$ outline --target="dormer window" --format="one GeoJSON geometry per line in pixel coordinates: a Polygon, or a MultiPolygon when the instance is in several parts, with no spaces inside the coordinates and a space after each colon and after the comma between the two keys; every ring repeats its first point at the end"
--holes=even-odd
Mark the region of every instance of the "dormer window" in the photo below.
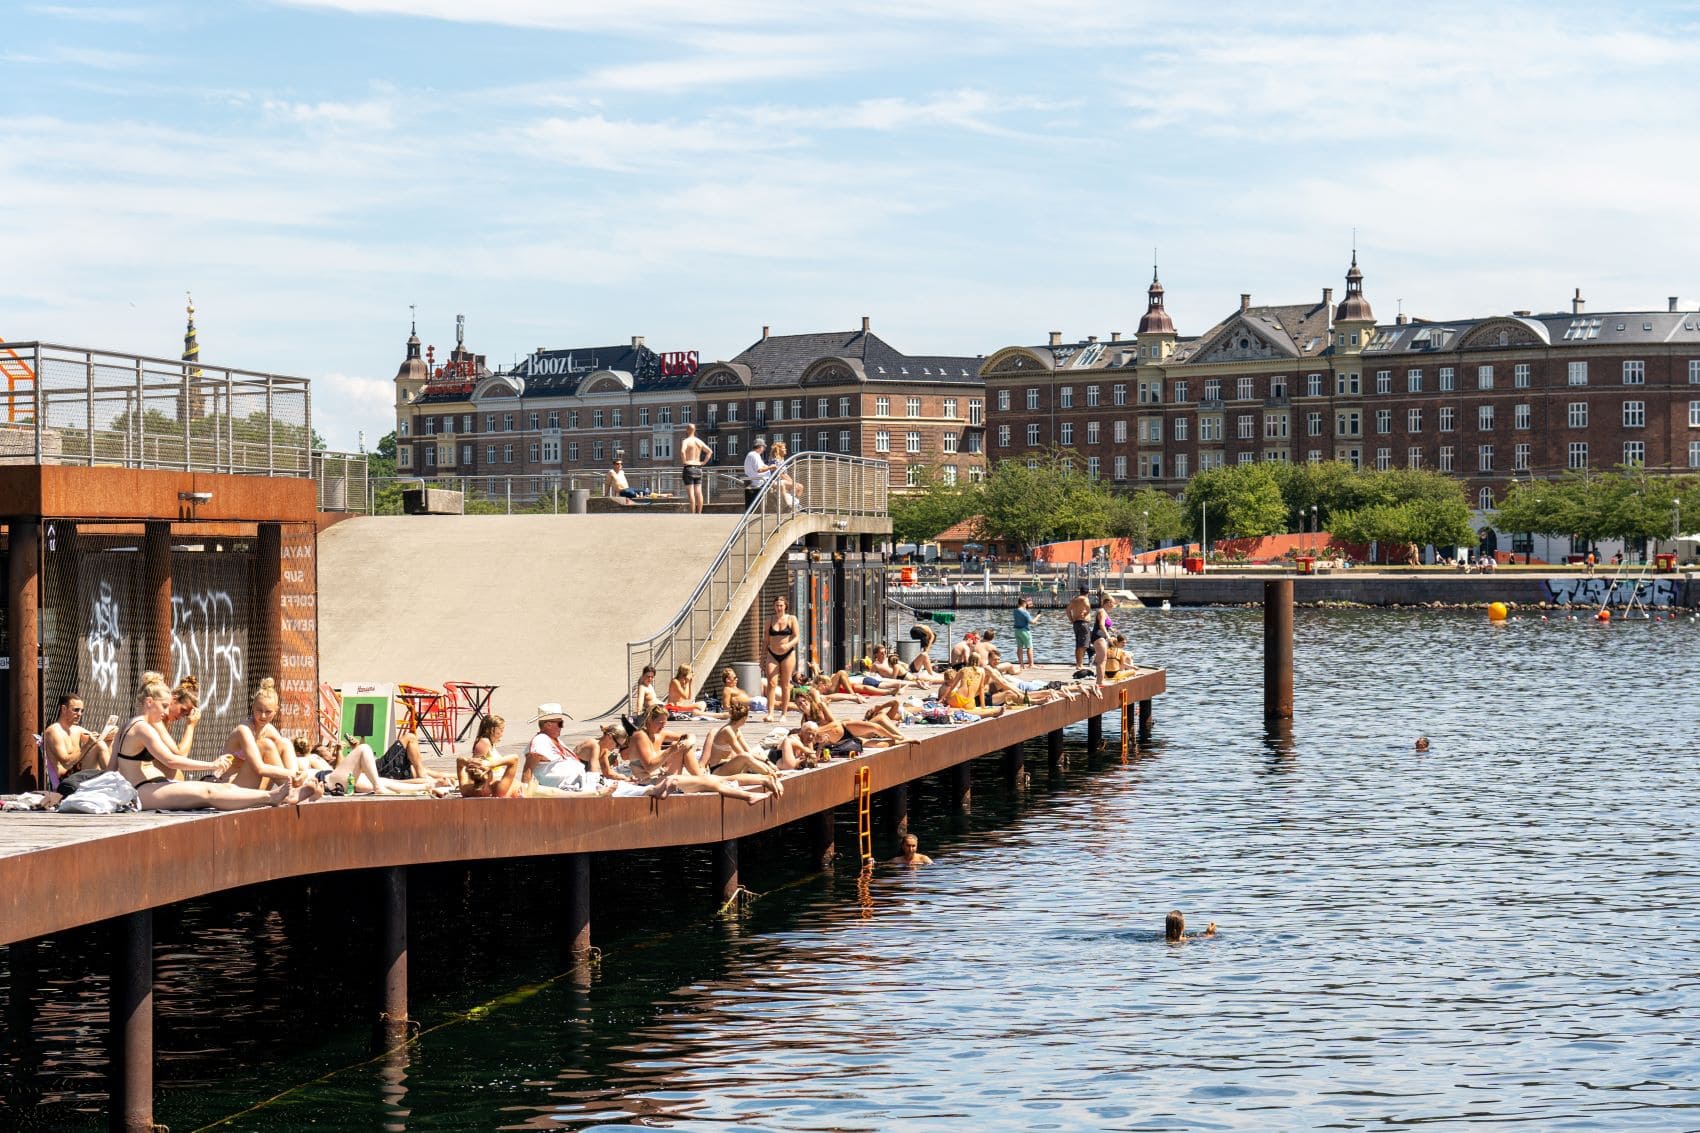
{"type": "Polygon", "coordinates": [[[1350,336],[1351,341],[1351,345],[1356,346],[1359,342],[1359,336],[1358,332],[1352,332],[1350,336]]]}

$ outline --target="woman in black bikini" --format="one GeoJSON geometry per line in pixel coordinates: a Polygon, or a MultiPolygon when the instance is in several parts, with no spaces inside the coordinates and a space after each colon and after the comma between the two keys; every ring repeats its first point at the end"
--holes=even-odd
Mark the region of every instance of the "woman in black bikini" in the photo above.
{"type": "Polygon", "coordinates": [[[768,709],[763,721],[770,722],[784,715],[791,708],[791,687],[796,668],[796,654],[800,638],[800,627],[796,618],[787,612],[787,600],[782,596],[774,599],[774,617],[767,626],[765,647],[768,659],[764,665],[767,678],[766,693],[768,709]]]}
{"type": "Polygon", "coordinates": [[[1111,612],[1117,605],[1115,597],[1105,595],[1098,606],[1092,613],[1090,620],[1089,646],[1092,652],[1095,675],[1099,686],[1106,682],[1106,664],[1114,628],[1111,612]]]}
{"type": "Polygon", "coordinates": [[[234,759],[226,754],[211,762],[179,756],[160,730],[170,707],[171,693],[162,680],[148,680],[139,691],[138,711],[118,733],[113,744],[116,769],[137,789],[142,810],[178,810],[208,808],[232,810],[299,802],[319,797],[317,791],[282,784],[268,791],[200,780],[172,781],[161,771],[161,767],[175,771],[227,773],[234,759]]]}

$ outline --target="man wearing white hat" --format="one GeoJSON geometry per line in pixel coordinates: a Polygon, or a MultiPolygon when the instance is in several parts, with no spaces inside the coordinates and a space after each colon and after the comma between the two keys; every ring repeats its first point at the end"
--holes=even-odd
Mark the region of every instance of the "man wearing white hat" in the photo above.
{"type": "Polygon", "coordinates": [[[524,780],[557,790],[577,792],[598,790],[601,786],[600,777],[592,774],[560,738],[566,715],[558,702],[541,704],[534,720],[539,728],[528,749],[524,780]]]}

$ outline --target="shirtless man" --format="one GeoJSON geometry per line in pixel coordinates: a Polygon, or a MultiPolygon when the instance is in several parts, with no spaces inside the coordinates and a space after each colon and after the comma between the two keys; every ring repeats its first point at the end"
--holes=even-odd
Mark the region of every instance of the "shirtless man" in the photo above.
{"type": "Polygon", "coordinates": [[[890,864],[913,868],[932,864],[932,859],[918,851],[918,838],[913,834],[906,834],[902,840],[900,854],[891,860],[890,864]]]}
{"type": "Polygon", "coordinates": [[[1066,614],[1073,628],[1075,645],[1075,667],[1077,671],[1084,666],[1087,653],[1090,628],[1089,622],[1092,614],[1092,607],[1089,594],[1089,587],[1082,583],[1076,596],[1071,599],[1066,608],[1066,614]]]}
{"type": "Polygon", "coordinates": [[[628,480],[623,468],[623,460],[617,457],[613,461],[612,466],[604,476],[605,493],[608,498],[617,499],[625,506],[632,506],[632,501],[641,494],[630,488],[628,480]]]}
{"type": "Polygon", "coordinates": [[[684,427],[684,437],[678,449],[682,464],[682,479],[688,494],[690,512],[696,514],[704,511],[703,483],[705,476],[704,467],[713,459],[713,452],[706,443],[697,437],[695,423],[687,423],[684,427]]]}
{"type": "Polygon", "coordinates": [[[60,779],[80,770],[109,770],[111,763],[109,745],[117,729],[108,729],[97,735],[80,725],[84,704],[79,695],[73,693],[59,697],[58,718],[42,733],[43,751],[52,762],[60,779]]]}

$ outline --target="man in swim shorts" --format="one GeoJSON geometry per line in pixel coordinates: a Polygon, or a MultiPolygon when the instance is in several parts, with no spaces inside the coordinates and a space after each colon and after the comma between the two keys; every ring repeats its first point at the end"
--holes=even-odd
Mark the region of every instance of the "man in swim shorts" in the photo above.
{"type": "Polygon", "coordinates": [[[1084,666],[1088,645],[1090,629],[1089,623],[1092,612],[1088,585],[1083,583],[1079,587],[1077,595],[1071,599],[1066,608],[1066,613],[1073,628],[1075,647],[1075,667],[1077,671],[1084,666]]]}
{"type": "Polygon", "coordinates": [[[1035,664],[1032,648],[1032,626],[1039,616],[1033,612],[1033,599],[1029,596],[1022,596],[1013,614],[1016,654],[1016,663],[1018,667],[1030,667],[1035,664]]]}
{"type": "Polygon", "coordinates": [[[696,436],[695,423],[687,423],[684,427],[684,436],[679,449],[682,466],[682,481],[687,491],[690,513],[699,514],[704,510],[703,483],[705,476],[704,469],[714,454],[707,444],[696,436]]]}

